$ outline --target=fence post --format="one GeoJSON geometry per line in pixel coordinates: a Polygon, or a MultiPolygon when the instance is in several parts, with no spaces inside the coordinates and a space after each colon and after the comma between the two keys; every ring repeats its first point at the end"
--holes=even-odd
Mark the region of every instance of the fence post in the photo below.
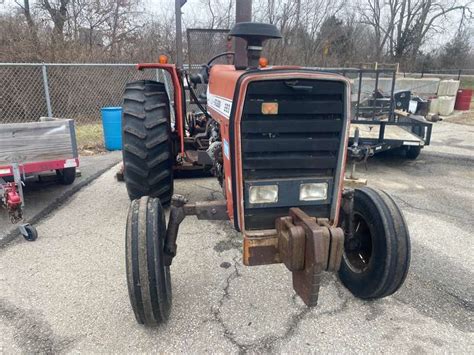
{"type": "Polygon", "coordinates": [[[458,76],[457,80],[459,81],[461,76],[462,70],[463,69],[459,69],[458,72],[458,76]]]}
{"type": "Polygon", "coordinates": [[[53,117],[51,103],[50,98],[48,80],[46,64],[42,63],[42,73],[44,90],[47,108],[48,117],[53,117]]]}

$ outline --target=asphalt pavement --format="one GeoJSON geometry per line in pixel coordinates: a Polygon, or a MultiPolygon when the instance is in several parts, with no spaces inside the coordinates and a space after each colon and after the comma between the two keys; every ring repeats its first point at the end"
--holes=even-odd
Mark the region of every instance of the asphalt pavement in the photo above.
{"type": "MultiPolygon", "coordinates": [[[[474,353],[474,281],[473,236],[474,126],[455,125],[444,121],[434,125],[433,145],[424,149],[417,161],[408,161],[398,155],[384,155],[370,160],[366,172],[363,165],[358,167],[359,176],[367,178],[370,185],[388,191],[401,207],[409,225],[412,241],[412,264],[406,283],[395,295],[372,302],[357,300],[340,283],[335,275],[325,274],[317,308],[309,309],[296,297],[292,288],[290,274],[283,265],[244,267],[241,260],[241,237],[228,222],[197,221],[194,217],[187,217],[180,228],[177,256],[172,265],[173,304],[171,318],[163,327],[148,329],[136,324],[129,302],[125,276],[124,239],[125,221],[129,202],[124,185],[114,180],[114,167],[69,199],[64,205],[36,224],[41,237],[33,243],[18,239],[0,250],[0,352],[75,352],[127,353],[144,352],[233,352],[273,352],[296,353],[319,352],[344,353],[474,353]]],[[[219,184],[214,178],[193,178],[175,180],[175,190],[193,201],[221,199],[219,184]]]]}
{"type": "MultiPolygon", "coordinates": [[[[58,208],[72,195],[91,182],[121,160],[121,153],[118,151],[92,156],[81,157],[79,170],[80,174],[72,185],[61,185],[57,183],[57,180],[54,172],[46,172],[41,174],[40,178],[28,179],[25,184],[24,191],[25,204],[23,216],[25,220],[21,223],[29,223],[34,224],[46,215],[58,208]]],[[[8,214],[5,210],[0,208],[0,246],[5,244],[18,237],[19,233],[17,225],[10,222],[8,214]]]]}

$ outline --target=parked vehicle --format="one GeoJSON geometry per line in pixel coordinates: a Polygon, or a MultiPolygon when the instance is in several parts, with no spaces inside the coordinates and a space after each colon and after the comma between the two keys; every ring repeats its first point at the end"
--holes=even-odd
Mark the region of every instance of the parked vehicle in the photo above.
{"type": "Polygon", "coordinates": [[[230,220],[236,230],[243,234],[243,263],[248,266],[283,263],[292,274],[294,290],[308,306],[316,306],[323,271],[338,272],[341,281],[355,296],[365,299],[375,299],[394,294],[403,283],[408,272],[410,257],[410,240],[407,226],[399,208],[387,193],[366,187],[354,190],[344,189],[343,184],[351,120],[350,81],[342,75],[293,66],[268,66],[268,61],[260,56],[264,40],[281,38],[275,25],[246,22],[236,23],[229,35],[244,39],[247,43],[247,64],[234,61],[234,65],[214,64],[215,59],[232,54],[227,52],[212,58],[197,75],[191,75],[162,56],[159,63],[138,64],[138,70],[163,69],[169,73],[173,82],[174,102],[172,106],[163,83],[143,80],[127,84],[124,97],[123,142],[124,179],[131,200],[126,229],[126,270],[130,300],[137,321],[148,326],[162,323],[168,319],[172,300],[170,267],[177,252],[177,237],[180,224],[186,216],[195,216],[199,219],[230,220]],[[224,200],[188,202],[183,196],[174,195],[173,171],[201,165],[208,165],[221,184],[224,200]],[[185,87],[200,107],[201,113],[186,113],[185,87]],[[198,99],[192,86],[207,84],[207,97],[198,99]],[[170,206],[168,224],[165,219],[165,206],[170,206]],[[175,113],[172,120],[170,105],[175,113]]]}

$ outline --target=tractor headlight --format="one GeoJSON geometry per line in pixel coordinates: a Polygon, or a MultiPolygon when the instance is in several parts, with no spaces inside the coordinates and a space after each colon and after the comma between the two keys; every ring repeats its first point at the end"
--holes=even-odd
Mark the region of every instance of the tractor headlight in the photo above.
{"type": "Polygon", "coordinates": [[[299,196],[300,201],[307,201],[326,200],[327,196],[328,184],[326,183],[305,183],[300,185],[300,189],[299,196]]]}
{"type": "Polygon", "coordinates": [[[278,185],[262,185],[258,186],[251,186],[249,190],[249,203],[253,204],[274,203],[278,201],[278,185]]]}

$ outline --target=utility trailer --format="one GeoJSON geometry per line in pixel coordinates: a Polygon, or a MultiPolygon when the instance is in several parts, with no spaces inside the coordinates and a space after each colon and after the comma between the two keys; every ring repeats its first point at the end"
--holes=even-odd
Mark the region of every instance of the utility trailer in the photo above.
{"type": "MultiPolygon", "coordinates": [[[[74,121],[70,119],[56,119],[40,122],[0,124],[0,206],[5,208],[12,223],[17,223],[23,220],[24,199],[23,190],[27,177],[37,175],[43,172],[52,171],[56,172],[58,182],[65,185],[73,184],[76,176],[76,169],[79,165],[78,153],[75,132],[74,121]]],[[[37,230],[29,224],[21,223],[19,229],[22,235],[29,241],[37,240],[37,230]]]]}
{"type": "Polygon", "coordinates": [[[370,150],[369,155],[393,149],[400,148],[406,151],[407,158],[416,159],[424,146],[430,144],[432,124],[422,120],[416,116],[407,114],[403,112],[395,113],[395,120],[366,120],[364,119],[352,120],[350,136],[351,145],[355,143],[357,136],[359,145],[368,147],[370,150]]]}
{"type": "Polygon", "coordinates": [[[411,97],[411,92],[407,90],[396,91],[396,70],[386,69],[317,68],[321,71],[338,73],[351,79],[354,94],[351,99],[351,123],[349,141],[349,154],[354,153],[350,146],[355,147],[361,159],[366,158],[380,152],[395,149],[403,149],[406,153],[406,157],[410,159],[416,159],[420,153],[422,148],[430,144],[432,129],[432,123],[426,121],[423,116],[410,113],[409,108],[411,97]],[[384,94],[381,87],[389,90],[384,94]]]}

